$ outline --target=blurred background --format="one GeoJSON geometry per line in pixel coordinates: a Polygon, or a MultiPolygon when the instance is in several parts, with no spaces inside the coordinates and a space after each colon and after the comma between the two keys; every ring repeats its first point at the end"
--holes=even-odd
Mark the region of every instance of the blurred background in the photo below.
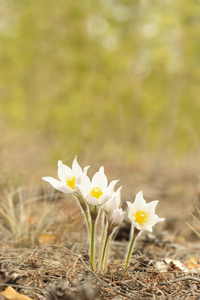
{"type": "Polygon", "coordinates": [[[120,165],[124,168],[131,166],[144,166],[150,163],[155,167],[154,175],[160,164],[166,163],[169,168],[184,165],[189,169],[192,165],[196,167],[200,161],[199,155],[200,145],[200,124],[199,120],[200,102],[200,0],[194,0],[167,0],[100,0],[96,1],[88,0],[58,1],[49,0],[39,1],[23,0],[19,1],[9,0],[0,0],[0,125],[1,135],[0,144],[1,182],[7,177],[16,179],[24,174],[29,177],[51,175],[46,171],[54,170],[52,176],[56,174],[58,159],[62,159],[64,163],[70,165],[76,154],[80,163],[86,165],[96,162],[120,165]]]}

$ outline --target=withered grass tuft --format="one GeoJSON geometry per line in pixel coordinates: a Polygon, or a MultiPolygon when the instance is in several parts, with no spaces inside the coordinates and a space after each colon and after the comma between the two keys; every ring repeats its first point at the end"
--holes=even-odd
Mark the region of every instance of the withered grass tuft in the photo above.
{"type": "Polygon", "coordinates": [[[37,243],[39,238],[50,226],[52,222],[50,218],[50,212],[52,208],[52,205],[50,201],[47,202],[47,196],[43,195],[31,196],[28,188],[24,188],[20,187],[11,191],[5,190],[1,196],[0,207],[0,218],[1,220],[0,227],[4,235],[7,235],[8,240],[10,239],[15,243],[20,244],[33,245],[37,243]]]}

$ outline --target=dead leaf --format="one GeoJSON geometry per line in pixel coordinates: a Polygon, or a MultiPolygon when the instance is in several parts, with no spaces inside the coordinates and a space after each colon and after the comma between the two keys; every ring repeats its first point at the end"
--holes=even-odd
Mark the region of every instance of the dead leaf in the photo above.
{"type": "Polygon", "coordinates": [[[195,257],[191,257],[188,262],[186,266],[189,270],[194,269],[200,269],[200,265],[195,257]]]}
{"type": "Polygon", "coordinates": [[[156,263],[156,267],[162,272],[166,272],[171,270],[175,270],[179,271],[188,272],[187,268],[178,260],[173,260],[169,258],[166,258],[164,263],[164,261],[159,261],[156,263]]]}
{"type": "Polygon", "coordinates": [[[32,299],[27,296],[20,294],[14,289],[10,286],[8,286],[4,291],[0,293],[0,295],[2,295],[8,299],[11,300],[34,300],[32,299]]]}
{"type": "Polygon", "coordinates": [[[56,236],[52,234],[48,233],[43,233],[43,235],[42,233],[38,239],[38,243],[41,245],[50,244],[55,242],[56,240],[56,236]]]}
{"type": "Polygon", "coordinates": [[[39,218],[33,217],[26,217],[26,221],[31,225],[34,225],[38,224],[39,220],[39,218]]]}

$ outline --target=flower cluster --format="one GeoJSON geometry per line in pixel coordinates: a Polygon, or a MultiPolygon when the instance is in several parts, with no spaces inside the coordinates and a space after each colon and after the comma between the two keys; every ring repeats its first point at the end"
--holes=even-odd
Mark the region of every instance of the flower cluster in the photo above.
{"type": "MultiPolygon", "coordinates": [[[[109,183],[104,172],[104,166],[100,167],[99,171],[95,173],[91,180],[87,174],[89,166],[82,169],[77,161],[77,157],[75,157],[71,168],[65,165],[59,160],[58,163],[58,180],[52,177],[43,177],[43,180],[47,181],[56,189],[67,194],[72,194],[79,204],[85,216],[88,228],[88,232],[90,237],[90,258],[91,268],[94,272],[96,270],[95,251],[95,228],[97,219],[100,214],[102,215],[103,228],[99,250],[98,271],[106,270],[108,257],[110,240],[111,240],[114,232],[123,222],[125,214],[121,207],[121,186],[116,192],[114,190],[118,180],[114,180],[109,183]]],[[[127,269],[135,239],[139,232],[144,229],[152,231],[152,228],[156,223],[164,220],[163,218],[159,218],[155,213],[155,208],[158,202],[159,201],[153,201],[147,204],[143,197],[143,193],[139,192],[136,196],[135,203],[127,202],[128,208],[128,217],[133,226],[132,237],[125,265],[125,269],[127,269]]]]}

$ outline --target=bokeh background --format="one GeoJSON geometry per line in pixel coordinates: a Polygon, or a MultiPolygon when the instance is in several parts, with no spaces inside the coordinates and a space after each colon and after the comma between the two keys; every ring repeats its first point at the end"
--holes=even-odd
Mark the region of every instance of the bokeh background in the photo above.
{"type": "Polygon", "coordinates": [[[79,162],[89,164],[93,162],[119,164],[125,168],[131,165],[147,165],[150,161],[157,169],[165,160],[169,169],[176,166],[186,165],[189,170],[192,164],[197,166],[200,161],[199,155],[200,145],[200,123],[199,119],[200,105],[200,0],[152,0],[81,0],[38,1],[24,0],[0,0],[0,125],[1,135],[0,144],[1,182],[7,177],[16,179],[24,174],[30,178],[37,175],[48,175],[47,171],[51,166],[55,171],[58,159],[69,165],[76,154],[79,162]]]}

